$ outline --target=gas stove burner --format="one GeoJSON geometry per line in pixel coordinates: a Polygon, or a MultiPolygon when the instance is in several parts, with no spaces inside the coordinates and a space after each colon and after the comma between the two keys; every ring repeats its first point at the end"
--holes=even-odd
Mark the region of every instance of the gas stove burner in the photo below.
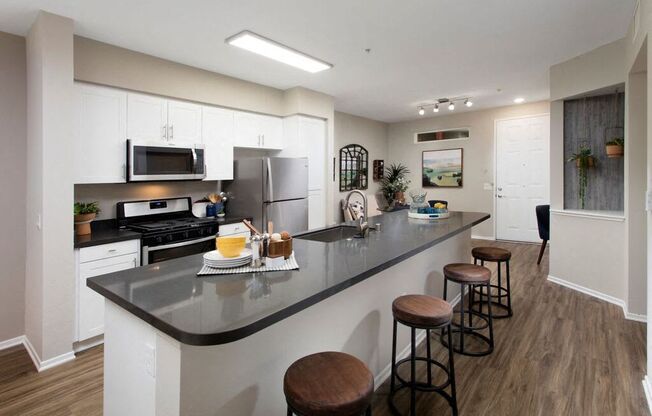
{"type": "Polygon", "coordinates": [[[216,221],[211,218],[180,218],[172,220],[137,223],[128,225],[128,228],[135,230],[148,231],[158,231],[184,229],[198,227],[208,225],[213,223],[216,221]]]}

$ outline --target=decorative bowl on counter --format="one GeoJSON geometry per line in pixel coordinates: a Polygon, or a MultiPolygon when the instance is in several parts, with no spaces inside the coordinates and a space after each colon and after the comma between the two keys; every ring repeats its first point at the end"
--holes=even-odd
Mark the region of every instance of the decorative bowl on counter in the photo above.
{"type": "Polygon", "coordinates": [[[245,248],[246,242],[246,237],[242,236],[226,236],[222,237],[216,237],[216,247],[218,252],[225,257],[229,258],[238,257],[245,248]]]}

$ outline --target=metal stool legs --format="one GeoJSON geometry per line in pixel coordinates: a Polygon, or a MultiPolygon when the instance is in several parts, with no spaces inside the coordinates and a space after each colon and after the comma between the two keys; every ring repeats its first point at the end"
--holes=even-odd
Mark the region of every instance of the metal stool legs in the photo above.
{"type": "Polygon", "coordinates": [[[431,330],[439,329],[443,332],[448,327],[447,335],[450,341],[451,337],[450,323],[441,326],[430,328],[417,328],[410,325],[411,335],[411,353],[409,357],[396,362],[397,326],[398,321],[394,319],[393,324],[393,334],[391,368],[390,383],[390,392],[388,398],[388,403],[392,414],[400,415],[399,411],[393,403],[393,397],[400,390],[404,388],[410,388],[410,411],[409,415],[416,416],[416,391],[429,392],[434,392],[442,396],[448,402],[451,407],[453,416],[458,415],[454,369],[454,355],[451,342],[449,342],[448,352],[449,358],[447,366],[433,359],[431,355],[431,347],[430,334],[431,330]],[[426,357],[416,357],[416,329],[426,329],[426,357]],[[425,361],[427,364],[427,383],[416,381],[416,361],[425,361]],[[440,385],[434,385],[432,381],[432,365],[442,369],[448,378],[440,385]],[[402,364],[406,364],[409,360],[410,366],[410,380],[405,380],[397,374],[397,370],[402,364]],[[449,385],[452,393],[448,394],[445,390],[449,385]]]}
{"type": "MultiPolygon", "coordinates": [[[[491,304],[505,311],[504,313],[494,314],[493,319],[504,319],[513,316],[513,312],[511,304],[510,266],[509,265],[509,259],[504,261],[497,261],[497,271],[498,285],[490,285],[489,295],[491,299],[491,304]],[[505,263],[506,283],[506,287],[503,287],[502,282],[502,263],[505,263]],[[495,289],[498,293],[492,293],[490,289],[495,289]],[[502,301],[506,298],[506,302],[502,301]]],[[[477,286],[472,287],[471,302],[473,308],[475,298],[475,294],[480,295],[481,299],[484,295],[479,292],[477,286]]],[[[480,313],[485,316],[489,316],[482,309],[481,304],[479,309],[474,309],[475,311],[480,313]]],[[[478,265],[478,258],[474,258],[474,264],[478,265]]],[[[485,261],[480,259],[480,265],[484,266],[485,261]]]]}
{"type": "MultiPolygon", "coordinates": [[[[467,310],[465,307],[465,288],[467,284],[460,284],[461,289],[460,310],[453,314],[459,314],[460,318],[459,324],[452,322],[450,332],[458,334],[458,346],[453,346],[453,350],[457,353],[469,356],[484,356],[492,353],[494,348],[492,304],[490,300],[490,284],[474,285],[469,285],[469,306],[467,310]],[[472,337],[480,341],[486,345],[485,349],[478,351],[469,351],[465,346],[465,337],[472,337]],[[472,309],[472,306],[475,304],[474,295],[476,288],[480,290],[480,299],[479,304],[481,309],[483,303],[487,305],[488,315],[472,309]],[[474,315],[481,321],[479,326],[474,326],[472,318],[474,315]],[[478,331],[488,328],[489,334],[489,338],[478,331]],[[468,312],[468,326],[465,322],[465,316],[468,312]],[[483,291],[486,287],[487,295],[484,295],[483,291]]],[[[442,330],[440,340],[443,345],[449,347],[452,345],[445,337],[446,330],[442,330]]],[[[447,291],[448,279],[445,278],[444,285],[444,300],[447,300],[447,291]]]]}

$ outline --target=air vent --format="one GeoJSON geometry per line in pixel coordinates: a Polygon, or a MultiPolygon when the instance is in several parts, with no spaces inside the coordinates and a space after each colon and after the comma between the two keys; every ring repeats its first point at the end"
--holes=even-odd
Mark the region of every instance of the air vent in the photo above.
{"type": "Polygon", "coordinates": [[[452,140],[462,140],[470,138],[470,132],[468,128],[457,128],[453,129],[439,130],[434,131],[415,133],[415,143],[426,143],[443,141],[452,140]]]}

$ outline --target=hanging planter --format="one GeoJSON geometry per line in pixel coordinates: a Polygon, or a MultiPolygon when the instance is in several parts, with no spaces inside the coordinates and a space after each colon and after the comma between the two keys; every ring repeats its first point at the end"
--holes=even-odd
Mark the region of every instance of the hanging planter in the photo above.
{"type": "Polygon", "coordinates": [[[624,138],[616,137],[606,143],[605,148],[606,146],[606,151],[607,157],[612,158],[619,158],[624,156],[624,138]]]}
{"type": "Polygon", "coordinates": [[[578,195],[580,202],[581,209],[585,209],[586,195],[586,191],[588,184],[588,169],[593,167],[597,164],[590,148],[582,146],[584,147],[580,147],[579,151],[571,156],[568,160],[568,162],[575,162],[578,169],[579,182],[578,195]]]}

